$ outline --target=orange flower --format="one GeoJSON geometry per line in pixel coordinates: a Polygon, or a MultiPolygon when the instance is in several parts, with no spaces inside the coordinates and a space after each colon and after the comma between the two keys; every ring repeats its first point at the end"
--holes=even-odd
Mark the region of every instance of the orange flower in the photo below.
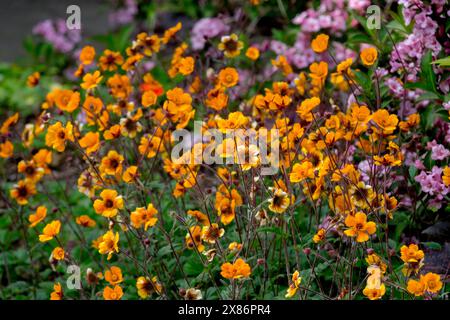
{"type": "Polygon", "coordinates": [[[86,46],[81,50],[79,58],[82,64],[87,65],[91,64],[94,60],[96,52],[95,53],[95,48],[91,46],[86,46]]]}
{"type": "Polygon", "coordinates": [[[99,239],[98,245],[98,249],[100,254],[108,254],[107,260],[111,259],[113,253],[118,253],[119,251],[118,245],[119,239],[119,233],[117,232],[114,234],[111,230],[107,232],[99,239]]]}
{"type": "Polygon", "coordinates": [[[158,220],[157,216],[158,212],[154,207],[152,203],[150,203],[147,208],[142,207],[136,208],[136,210],[131,213],[130,217],[133,227],[138,228],[144,226],[144,230],[147,231],[148,227],[151,227],[155,225],[158,220]]]}
{"type": "Polygon", "coordinates": [[[59,152],[63,152],[65,149],[65,143],[67,140],[74,141],[73,132],[73,127],[70,121],[67,124],[65,128],[60,121],[49,127],[46,135],[45,140],[47,146],[51,147],[59,152]]]}
{"type": "Polygon", "coordinates": [[[243,259],[239,258],[232,264],[228,262],[223,264],[221,267],[221,276],[227,279],[236,279],[245,278],[249,277],[251,273],[251,269],[250,267],[243,259]]]}
{"type": "Polygon", "coordinates": [[[189,210],[188,209],[187,214],[191,216],[199,223],[205,226],[210,225],[210,223],[207,215],[197,210],[189,210]]]}
{"type": "Polygon", "coordinates": [[[44,220],[47,214],[47,208],[44,206],[39,206],[36,210],[34,214],[30,214],[28,218],[28,220],[30,223],[29,227],[32,228],[36,226],[39,223],[44,220]]]}
{"type": "Polygon", "coordinates": [[[369,66],[373,65],[377,59],[378,53],[376,49],[372,47],[368,48],[367,48],[361,51],[360,56],[361,59],[364,65],[369,66]]]}
{"type": "Polygon", "coordinates": [[[320,98],[316,97],[306,99],[297,107],[297,111],[296,111],[300,118],[306,121],[310,122],[313,120],[313,116],[311,111],[318,106],[321,102],[320,98]]]}
{"type": "Polygon", "coordinates": [[[96,222],[87,215],[82,215],[76,218],[76,223],[84,227],[94,227],[96,224],[96,222]]]}
{"type": "Polygon", "coordinates": [[[442,179],[444,183],[446,186],[450,186],[450,167],[448,166],[446,166],[443,170],[443,174],[442,179]]]}
{"type": "Polygon", "coordinates": [[[58,108],[63,111],[69,112],[70,113],[74,111],[78,108],[80,101],[80,93],[76,91],[75,92],[71,90],[61,90],[57,89],[55,92],[55,103],[58,108]]]}
{"type": "Polygon", "coordinates": [[[118,66],[118,65],[122,65],[124,60],[120,52],[115,52],[108,49],[107,49],[102,53],[104,54],[100,57],[99,62],[100,68],[104,71],[113,71],[117,70],[118,66]]]}
{"type": "Polygon", "coordinates": [[[424,258],[424,253],[421,249],[420,251],[419,248],[416,244],[410,244],[409,246],[403,245],[400,250],[401,254],[401,260],[406,263],[410,263],[412,262],[416,263],[420,261],[424,258]]]}
{"type": "Polygon", "coordinates": [[[326,235],[326,230],[322,228],[320,229],[319,229],[317,233],[313,236],[313,241],[314,243],[318,243],[324,240],[326,235]]]}
{"type": "Polygon", "coordinates": [[[411,279],[409,281],[408,279],[407,288],[408,292],[415,295],[416,296],[423,296],[425,292],[426,287],[424,282],[422,281],[418,281],[411,279]]]}
{"type": "Polygon", "coordinates": [[[144,107],[149,107],[155,105],[157,101],[157,96],[154,92],[149,90],[150,91],[145,91],[142,96],[141,102],[144,107]]]}
{"type": "Polygon", "coordinates": [[[431,272],[430,272],[421,277],[421,280],[425,285],[427,291],[432,293],[436,293],[440,291],[442,289],[443,285],[442,283],[439,275],[431,272]]]}
{"type": "Polygon", "coordinates": [[[121,175],[123,169],[122,164],[125,158],[114,150],[110,150],[106,156],[102,158],[101,163],[99,167],[100,172],[101,172],[108,175],[121,175]]]}
{"type": "Polygon", "coordinates": [[[191,227],[185,237],[186,244],[188,249],[192,250],[196,247],[199,252],[200,252],[204,251],[205,247],[202,243],[202,227],[196,225],[196,226],[191,227]]]}
{"type": "Polygon", "coordinates": [[[234,86],[238,83],[239,79],[239,75],[235,68],[231,68],[230,67],[222,69],[219,73],[218,78],[218,84],[227,88],[233,87],[234,86]]]}
{"type": "Polygon", "coordinates": [[[132,87],[130,81],[130,79],[125,75],[115,74],[114,76],[108,79],[107,84],[111,91],[111,93],[115,98],[122,99],[127,99],[129,95],[130,95],[132,91],[132,87]]]}
{"type": "Polygon", "coordinates": [[[0,134],[3,135],[7,135],[9,132],[9,128],[15,124],[16,124],[19,118],[19,113],[15,113],[14,115],[9,117],[3,122],[1,127],[0,130],[0,134]]]}
{"type": "Polygon", "coordinates": [[[100,143],[99,138],[100,136],[98,132],[88,132],[84,137],[79,140],[79,143],[82,148],[86,149],[86,154],[89,155],[92,153],[97,151],[100,147],[100,143]]]}
{"type": "Polygon", "coordinates": [[[147,137],[143,136],[142,138],[141,136],[140,144],[138,148],[140,154],[145,156],[146,154],[147,158],[151,158],[155,157],[157,153],[163,150],[163,144],[160,138],[156,136],[151,137],[150,139],[147,137]]]}
{"type": "Polygon", "coordinates": [[[54,259],[59,261],[64,259],[65,255],[65,253],[64,249],[60,247],[56,247],[52,252],[51,257],[54,259]]]}
{"type": "Polygon", "coordinates": [[[154,276],[151,280],[147,277],[142,276],[137,279],[136,283],[136,287],[140,298],[145,299],[149,296],[154,292],[158,293],[159,295],[162,291],[162,287],[160,283],[158,281],[156,276],[154,276]]]}
{"type": "Polygon", "coordinates": [[[5,159],[10,157],[13,155],[14,147],[12,143],[8,140],[4,141],[6,142],[0,144],[0,157],[5,159]]]}
{"type": "Polygon", "coordinates": [[[39,235],[39,241],[42,242],[46,242],[51,240],[60,233],[61,223],[59,220],[54,220],[45,226],[41,235],[39,235]]]}
{"type": "Polygon", "coordinates": [[[243,43],[242,42],[238,40],[238,36],[236,34],[232,34],[228,36],[224,36],[221,38],[221,42],[218,47],[220,51],[224,51],[224,53],[225,57],[230,58],[231,58],[235,57],[239,55],[243,47],[243,43]]]}
{"type": "Polygon", "coordinates": [[[29,76],[28,75],[27,82],[27,86],[30,87],[34,87],[38,85],[39,83],[40,77],[40,73],[38,72],[34,72],[34,73],[29,76]]]}
{"type": "Polygon", "coordinates": [[[23,173],[25,175],[25,179],[31,182],[35,183],[41,179],[45,172],[44,173],[44,168],[39,167],[33,160],[27,161],[23,160],[18,163],[18,171],[19,173],[23,173]]]}
{"type": "Polygon", "coordinates": [[[100,194],[101,200],[99,199],[95,200],[93,205],[96,213],[108,218],[115,217],[120,209],[122,209],[124,205],[122,196],[119,196],[116,190],[108,189],[104,189],[100,194]]]}
{"type": "Polygon", "coordinates": [[[228,96],[225,92],[225,88],[223,87],[217,87],[208,91],[206,101],[205,99],[205,104],[215,110],[219,111],[226,107],[228,103],[228,96]]]}
{"type": "Polygon", "coordinates": [[[117,285],[112,288],[108,286],[104,288],[103,293],[103,298],[106,300],[119,300],[121,299],[123,295],[123,291],[121,287],[117,285]]]}
{"type": "Polygon", "coordinates": [[[345,220],[345,225],[350,228],[344,231],[347,236],[352,237],[356,237],[356,242],[364,242],[370,239],[368,237],[376,232],[376,224],[373,222],[367,222],[367,217],[363,212],[358,212],[353,216],[349,214],[345,220]]]}
{"type": "Polygon", "coordinates": [[[388,110],[382,109],[378,109],[372,116],[372,120],[375,122],[385,135],[389,135],[393,133],[394,132],[397,126],[398,122],[398,117],[394,114],[389,114],[388,110]]]}
{"type": "Polygon", "coordinates": [[[123,280],[122,272],[120,268],[115,266],[113,266],[105,272],[105,280],[109,282],[112,285],[116,285],[122,282],[123,280]]]}
{"type": "Polygon", "coordinates": [[[102,75],[101,77],[100,70],[99,72],[98,70],[93,73],[87,73],[83,78],[83,82],[81,83],[81,87],[86,90],[88,90],[96,88],[98,84],[102,81],[103,77],[102,75]]]}
{"type": "Polygon", "coordinates": [[[246,52],[245,55],[251,60],[255,61],[259,58],[260,54],[260,52],[258,48],[254,47],[249,47],[246,52]]]}
{"type": "Polygon", "coordinates": [[[58,282],[56,283],[55,283],[53,287],[53,291],[50,296],[50,300],[62,300],[63,296],[62,287],[60,283],[58,282]]]}
{"type": "Polygon", "coordinates": [[[28,198],[35,194],[36,194],[36,188],[34,183],[29,181],[24,180],[20,180],[10,191],[10,194],[12,198],[14,198],[19,205],[26,205],[28,202],[28,198]]]}
{"type": "Polygon", "coordinates": [[[202,231],[202,239],[207,242],[212,244],[216,243],[216,240],[224,235],[225,231],[223,228],[219,228],[218,223],[214,223],[210,225],[203,226],[202,231]]]}
{"type": "Polygon", "coordinates": [[[313,178],[314,176],[314,169],[313,164],[309,161],[306,160],[301,163],[295,163],[293,167],[289,177],[290,177],[290,181],[294,183],[300,182],[307,178],[313,178]]]}
{"type": "Polygon", "coordinates": [[[186,76],[190,74],[194,71],[195,61],[192,57],[188,56],[180,59],[177,65],[178,70],[182,75],[186,76]]]}
{"type": "Polygon", "coordinates": [[[315,53],[321,53],[327,50],[328,46],[329,36],[324,34],[319,34],[317,37],[312,40],[311,45],[311,47],[315,53]]]}
{"type": "Polygon", "coordinates": [[[403,132],[407,132],[411,130],[414,127],[420,124],[420,115],[416,113],[408,116],[407,121],[402,121],[399,123],[399,127],[403,132]]]}
{"type": "Polygon", "coordinates": [[[171,38],[173,38],[178,31],[181,30],[182,26],[182,23],[180,22],[179,21],[176,25],[170,28],[165,31],[161,40],[163,44],[167,44],[171,38]]]}
{"type": "Polygon", "coordinates": [[[121,126],[117,124],[112,126],[107,130],[105,131],[103,135],[106,141],[107,140],[112,140],[117,138],[120,137],[121,133],[121,126]]]}
{"type": "Polygon", "coordinates": [[[137,50],[142,52],[144,55],[148,56],[152,56],[153,53],[157,53],[159,51],[160,47],[160,40],[158,36],[156,35],[148,35],[147,33],[143,32],[137,35],[136,44],[135,46],[137,50]]]}
{"type": "Polygon", "coordinates": [[[126,183],[130,183],[136,180],[139,175],[137,166],[131,166],[127,168],[122,177],[122,178],[126,183]]]}

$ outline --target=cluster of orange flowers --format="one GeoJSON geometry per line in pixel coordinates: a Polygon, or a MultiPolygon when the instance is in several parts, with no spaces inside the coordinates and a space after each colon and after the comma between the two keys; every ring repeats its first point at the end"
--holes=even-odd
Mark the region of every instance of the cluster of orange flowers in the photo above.
{"type": "MultiPolygon", "coordinates": [[[[134,233],[141,234],[157,228],[163,217],[157,197],[137,206],[127,190],[133,189],[138,197],[153,193],[145,182],[156,162],[174,182],[172,192],[174,200],[196,192],[205,195],[203,166],[191,161],[200,152],[208,148],[212,142],[201,141],[194,144],[191,151],[179,157],[189,161],[179,162],[169,156],[174,142],[172,131],[188,127],[195,117],[203,116],[202,130],[217,129],[222,132],[232,129],[254,130],[257,136],[266,135],[263,131],[268,126],[278,130],[280,137],[275,143],[280,147],[279,174],[268,180],[257,175],[260,165],[259,146],[245,141],[233,141],[231,150],[226,148],[220,151],[222,158],[239,157],[240,152],[248,154],[245,162],[235,166],[210,166],[215,187],[212,209],[204,198],[200,210],[189,210],[180,218],[186,226],[185,246],[210,261],[221,257],[221,277],[238,281],[251,277],[252,271],[243,243],[232,242],[226,251],[221,246],[225,234],[232,233],[233,226],[243,221],[259,226],[272,225],[292,215],[305,198],[318,213],[320,203],[329,205],[331,219],[327,226],[318,229],[312,240],[319,248],[336,235],[355,246],[361,243],[372,243],[387,226],[383,223],[392,218],[397,206],[397,199],[385,188],[365,182],[356,164],[349,162],[347,154],[350,145],[355,146],[356,154],[384,172],[402,164],[403,156],[396,142],[398,130],[407,133],[419,123],[420,117],[416,114],[403,121],[385,109],[374,110],[370,106],[355,102],[347,109],[324,99],[324,89],[328,83],[336,90],[347,91],[355,84],[352,59],[341,61],[331,75],[327,62],[319,61],[309,66],[309,73],[301,72],[291,84],[285,81],[274,81],[270,87],[235,106],[230,99],[229,90],[240,84],[239,74],[235,68],[226,66],[211,71],[207,82],[185,42],[175,48],[167,73],[170,78],[182,77],[185,87],[164,88],[149,72],[143,75],[137,72],[141,62],[168,47],[182,26],[178,24],[161,35],[140,33],[126,51],[126,56],[106,49],[98,59],[94,47],[88,46],[81,51],[79,67],[76,74],[81,80],[79,89],[56,88],[48,93],[39,118],[22,134],[24,145],[31,145],[34,138],[45,132],[45,148],[41,149],[28,160],[21,160],[16,168],[24,177],[10,191],[19,206],[25,206],[36,193],[36,186],[51,170],[52,154],[71,150],[80,154],[86,168],[78,177],[78,190],[91,199],[94,211],[108,221],[108,230],[93,242],[93,246],[109,260],[121,252],[121,234],[134,233]],[[50,115],[57,110],[64,114],[63,118],[50,115]],[[91,72],[85,72],[86,66],[97,67],[91,72]],[[76,115],[84,116],[85,123],[81,124],[76,115]],[[266,183],[272,184],[259,196],[266,183]],[[103,88],[108,89],[109,97],[105,98],[103,88]],[[324,116],[324,109],[333,111],[324,116]]],[[[386,264],[374,253],[367,258],[369,277],[363,293],[372,300],[381,298],[385,291],[383,276],[386,272],[386,264]]],[[[435,293],[443,287],[438,275],[430,273],[408,281],[407,290],[417,296],[435,293]]],[[[53,220],[44,226],[38,239],[42,242],[57,240],[58,246],[53,249],[52,257],[60,262],[66,258],[62,242],[58,237],[63,228],[60,220],[53,220]]],[[[112,265],[104,276],[109,285],[103,288],[103,298],[109,300],[120,299],[123,295],[121,269],[112,265]]],[[[147,298],[153,293],[164,294],[165,289],[155,276],[144,275],[135,280],[140,298],[147,298]]],[[[424,253],[412,246],[401,251],[407,275],[418,275],[424,253]]],[[[244,45],[235,34],[221,38],[218,49],[224,52],[225,62],[241,55],[244,45]]],[[[40,206],[29,217],[30,227],[36,227],[47,218],[47,207],[40,206]]],[[[360,57],[361,64],[371,67],[378,58],[376,48],[362,50],[360,57]]],[[[300,271],[294,271],[285,297],[293,297],[301,287],[300,271]]],[[[328,45],[328,36],[320,34],[310,44],[315,53],[326,52],[328,45]]],[[[284,75],[293,74],[293,69],[282,55],[271,62],[284,75]]],[[[94,228],[97,222],[88,215],[76,216],[76,224],[86,228],[94,228]]],[[[6,158],[13,156],[13,145],[7,140],[0,145],[1,157],[6,158]]],[[[17,113],[3,123],[0,132],[4,136],[18,120],[17,113]]],[[[260,59],[260,51],[250,46],[244,54],[252,63],[260,59]]],[[[63,288],[57,282],[51,299],[63,299],[63,288]]],[[[88,275],[89,282],[98,282],[103,276],[90,271],[88,275]]],[[[200,296],[194,287],[186,296],[200,296]]]]}

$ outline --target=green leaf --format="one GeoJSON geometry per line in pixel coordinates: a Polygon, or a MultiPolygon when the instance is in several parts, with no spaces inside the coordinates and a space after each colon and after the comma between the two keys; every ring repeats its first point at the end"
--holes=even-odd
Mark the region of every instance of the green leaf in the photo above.
{"type": "Polygon", "coordinates": [[[428,248],[432,250],[442,250],[442,246],[438,243],[434,242],[422,242],[423,245],[428,248]]]}
{"type": "Polygon", "coordinates": [[[450,56],[448,56],[448,57],[436,60],[433,62],[431,63],[434,64],[438,64],[440,66],[450,66],[450,56]]]}

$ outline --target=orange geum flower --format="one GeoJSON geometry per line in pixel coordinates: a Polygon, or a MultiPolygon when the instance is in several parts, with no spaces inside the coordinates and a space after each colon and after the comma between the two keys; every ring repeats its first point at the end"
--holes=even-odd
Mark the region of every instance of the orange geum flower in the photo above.
{"type": "Polygon", "coordinates": [[[35,194],[36,194],[36,188],[34,183],[26,180],[20,180],[10,191],[10,196],[15,199],[18,204],[21,205],[26,205],[28,202],[28,198],[35,194]]]}
{"type": "Polygon", "coordinates": [[[422,277],[420,281],[419,281],[412,279],[408,280],[407,287],[407,291],[412,294],[413,294],[418,297],[419,296],[423,296],[425,292],[426,288],[426,286],[424,282],[422,281],[422,277]]]}
{"type": "Polygon", "coordinates": [[[228,119],[224,119],[220,118],[217,121],[218,128],[223,132],[224,132],[228,129],[235,129],[244,128],[249,122],[250,121],[248,117],[244,116],[241,111],[238,111],[230,113],[229,112],[228,119]]]}
{"type": "Polygon", "coordinates": [[[157,277],[155,275],[151,280],[147,277],[142,276],[137,279],[136,283],[136,287],[140,298],[145,299],[149,296],[154,292],[158,293],[159,295],[162,291],[162,286],[158,281],[157,277]]]}
{"type": "Polygon", "coordinates": [[[51,257],[56,260],[58,261],[63,260],[65,256],[65,252],[63,248],[59,247],[56,247],[52,252],[51,257]]]}
{"type": "Polygon", "coordinates": [[[221,276],[227,279],[237,279],[246,278],[250,276],[251,274],[251,267],[241,258],[239,258],[232,264],[228,262],[223,264],[221,267],[221,276]]]}
{"type": "Polygon", "coordinates": [[[360,56],[362,63],[367,66],[372,66],[375,62],[377,60],[378,54],[377,50],[374,48],[372,46],[361,51],[360,56]]]}
{"type": "Polygon", "coordinates": [[[311,47],[315,53],[321,53],[327,50],[328,46],[329,36],[324,34],[320,34],[314,38],[311,42],[311,47]]]}
{"type": "Polygon", "coordinates": [[[249,58],[251,60],[256,61],[259,57],[260,56],[260,52],[258,48],[252,46],[248,48],[245,54],[247,58],[249,58]]]}
{"type": "MultiPolygon", "coordinates": [[[[275,190],[273,193],[273,197],[268,200],[269,204],[268,208],[273,212],[282,214],[289,207],[290,203],[290,198],[288,194],[280,188],[275,188],[275,190]]],[[[273,190],[273,187],[268,189],[273,190]]]]}
{"type": "Polygon", "coordinates": [[[73,131],[73,127],[71,122],[67,123],[65,128],[60,121],[49,127],[46,135],[45,140],[47,146],[51,147],[59,152],[63,152],[65,149],[65,145],[66,141],[74,141],[73,131]]]}
{"type": "Polygon", "coordinates": [[[103,76],[101,76],[100,71],[97,70],[93,73],[87,73],[83,78],[83,82],[81,83],[81,87],[86,90],[94,89],[95,88],[99,85],[103,78],[103,76]]]}
{"type": "Polygon", "coordinates": [[[306,160],[301,163],[295,163],[293,167],[289,177],[290,177],[290,181],[294,183],[300,182],[307,178],[313,178],[314,176],[314,169],[313,164],[309,161],[306,160]]]}
{"type": "Polygon", "coordinates": [[[367,287],[363,290],[363,294],[369,298],[371,300],[376,300],[381,299],[381,298],[385,293],[385,285],[383,284],[381,284],[379,288],[371,288],[367,287]]]}
{"type": "Polygon", "coordinates": [[[206,101],[205,99],[205,104],[209,107],[215,110],[219,111],[226,107],[228,103],[228,96],[225,92],[225,88],[221,87],[217,87],[208,91],[206,101]]]}
{"type": "Polygon", "coordinates": [[[27,86],[30,87],[34,87],[38,85],[40,80],[40,74],[39,72],[35,72],[28,76],[27,81],[27,86]]]}
{"type": "Polygon", "coordinates": [[[296,293],[302,280],[302,277],[300,277],[299,272],[297,269],[293,274],[292,277],[291,282],[288,289],[287,288],[287,292],[285,296],[286,298],[290,298],[294,296],[296,293]]]}
{"type": "Polygon", "coordinates": [[[243,42],[242,42],[238,40],[238,36],[236,34],[232,34],[228,36],[224,36],[221,38],[221,42],[218,47],[219,50],[224,52],[225,57],[230,58],[232,58],[238,56],[243,48],[243,42]]]}
{"type": "Polygon", "coordinates": [[[79,107],[80,99],[80,93],[76,91],[75,92],[71,90],[61,90],[57,89],[55,93],[56,94],[55,99],[55,103],[58,108],[63,111],[69,112],[70,113],[74,111],[79,107]]]}
{"type": "Polygon", "coordinates": [[[42,242],[46,242],[51,240],[60,233],[61,223],[59,220],[53,220],[53,221],[46,225],[43,230],[41,235],[39,235],[39,241],[42,242]]]}
{"type": "Polygon", "coordinates": [[[162,151],[164,147],[162,141],[159,137],[155,136],[153,136],[150,138],[143,136],[140,141],[140,145],[138,147],[139,153],[148,157],[146,158],[152,158],[156,156],[158,152],[162,151]]]}
{"type": "Polygon", "coordinates": [[[401,256],[401,260],[406,263],[417,262],[421,261],[424,257],[424,253],[421,249],[420,251],[419,248],[416,244],[410,244],[409,246],[403,245],[400,250],[401,256]]]}
{"type": "Polygon", "coordinates": [[[103,291],[103,296],[104,300],[119,300],[121,299],[123,295],[123,291],[121,287],[119,285],[115,285],[114,288],[112,288],[108,286],[105,287],[103,291]]]}
{"type": "Polygon", "coordinates": [[[190,74],[194,71],[195,61],[193,57],[189,56],[188,57],[184,57],[180,59],[177,65],[178,71],[180,73],[185,76],[189,75],[190,74]]]}
{"type": "Polygon", "coordinates": [[[123,174],[122,178],[124,182],[129,183],[131,183],[137,179],[139,175],[137,166],[131,166],[127,168],[123,174]]]}
{"type": "Polygon", "coordinates": [[[309,74],[311,78],[319,80],[322,84],[328,74],[328,64],[325,62],[322,61],[318,63],[315,62],[311,64],[309,68],[310,72],[310,74],[309,74]]]}
{"type": "Polygon", "coordinates": [[[125,158],[114,150],[110,150],[106,156],[102,158],[101,163],[99,167],[100,172],[101,172],[108,175],[121,175],[123,169],[122,164],[125,158]]]}
{"type": "Polygon", "coordinates": [[[154,207],[152,203],[151,203],[146,207],[148,208],[142,207],[136,208],[136,210],[131,213],[130,217],[132,225],[136,228],[141,228],[143,225],[146,232],[148,228],[154,226],[158,220],[157,215],[158,215],[158,211],[154,207]]]}
{"type": "Polygon", "coordinates": [[[0,143],[0,157],[5,159],[11,157],[13,154],[14,149],[14,145],[8,140],[7,139],[4,143],[0,143]]]}
{"type": "Polygon", "coordinates": [[[314,243],[318,243],[324,240],[326,235],[326,230],[322,228],[317,231],[317,232],[313,237],[313,241],[314,243]]]}
{"type": "Polygon", "coordinates": [[[91,46],[86,46],[81,50],[79,58],[82,64],[87,65],[91,64],[94,60],[96,52],[95,53],[95,48],[91,46]]]}
{"type": "Polygon", "coordinates": [[[113,71],[117,70],[118,66],[123,64],[124,59],[120,53],[121,52],[115,52],[108,49],[104,50],[103,54],[99,59],[99,64],[100,68],[104,71],[113,71]]]}
{"type": "Polygon", "coordinates": [[[216,243],[216,241],[224,235],[225,231],[223,228],[219,228],[218,224],[217,223],[213,223],[210,225],[203,226],[202,231],[202,239],[207,242],[212,244],[216,243]]]}
{"type": "Polygon", "coordinates": [[[345,225],[350,228],[344,231],[347,236],[352,237],[356,237],[356,242],[364,242],[370,239],[368,237],[376,232],[376,224],[373,222],[367,222],[367,215],[361,212],[357,212],[354,216],[348,214],[345,220],[345,225]]]}
{"type": "Polygon", "coordinates": [[[311,111],[318,106],[321,102],[321,100],[317,97],[312,97],[314,98],[305,99],[297,108],[297,113],[300,117],[302,119],[306,121],[310,122],[313,120],[313,116],[311,111]]]}
{"type": "Polygon", "coordinates": [[[107,140],[111,140],[119,138],[121,135],[121,126],[117,124],[112,126],[103,133],[104,139],[107,140]]]}
{"type": "Polygon", "coordinates": [[[446,186],[450,186],[450,167],[448,166],[446,166],[443,170],[443,174],[442,178],[443,182],[446,186]]]}
{"type": "Polygon", "coordinates": [[[392,134],[395,130],[397,126],[398,122],[398,117],[394,114],[389,114],[388,110],[383,109],[379,109],[372,115],[372,119],[378,127],[382,130],[384,134],[388,135],[392,134]]]}
{"type": "Polygon", "coordinates": [[[420,115],[416,113],[409,115],[406,121],[402,121],[399,123],[399,127],[403,132],[407,132],[411,130],[413,127],[417,126],[420,122],[420,115]]]}
{"type": "Polygon", "coordinates": [[[195,248],[196,247],[199,252],[200,252],[204,251],[205,247],[202,243],[202,227],[196,225],[196,226],[191,227],[185,237],[185,240],[187,248],[191,250],[195,248]]]}
{"type": "Polygon", "coordinates": [[[188,210],[187,213],[188,215],[193,217],[197,222],[205,226],[211,225],[209,219],[207,215],[198,210],[188,210]]]}
{"type": "Polygon", "coordinates": [[[30,214],[28,218],[28,220],[30,223],[29,227],[32,228],[36,226],[39,223],[44,220],[47,214],[47,208],[44,206],[39,206],[36,210],[34,214],[30,214]]]}
{"type": "Polygon", "coordinates": [[[107,84],[111,91],[112,96],[119,99],[127,99],[130,94],[131,94],[132,90],[132,88],[129,77],[125,75],[115,74],[114,76],[108,79],[107,84]]]}
{"type": "Polygon", "coordinates": [[[119,196],[117,190],[108,189],[104,189],[100,194],[101,199],[96,199],[93,204],[96,213],[100,214],[105,217],[110,218],[115,217],[120,209],[122,209],[124,205],[122,196],[119,196]]]}
{"type": "Polygon", "coordinates": [[[95,226],[96,224],[96,222],[91,218],[87,215],[81,215],[76,218],[76,223],[84,227],[89,227],[91,228],[95,226]]]}
{"type": "Polygon", "coordinates": [[[35,183],[41,179],[41,178],[44,174],[45,173],[43,168],[39,167],[37,163],[35,163],[34,160],[27,161],[23,160],[18,163],[18,172],[24,174],[26,179],[27,180],[35,183]]]}
{"type": "Polygon", "coordinates": [[[63,296],[63,293],[61,284],[58,282],[54,284],[53,288],[53,292],[51,292],[50,296],[50,300],[62,300],[63,296]]]}
{"type": "Polygon", "coordinates": [[[432,293],[436,293],[440,291],[442,289],[443,285],[442,283],[439,275],[431,272],[430,272],[420,277],[422,278],[420,280],[420,281],[425,284],[426,290],[427,291],[432,293]]]}
{"type": "Polygon", "coordinates": [[[165,31],[161,40],[163,44],[167,44],[168,43],[170,39],[172,39],[179,30],[181,30],[182,26],[182,23],[180,22],[179,21],[176,25],[166,30],[165,31]]]}
{"type": "Polygon", "coordinates": [[[148,90],[150,91],[145,91],[142,95],[141,102],[144,107],[149,107],[155,105],[157,101],[157,96],[154,91],[148,90]]]}
{"type": "Polygon", "coordinates": [[[111,268],[105,271],[105,280],[111,284],[112,285],[116,285],[122,282],[123,280],[122,272],[120,268],[115,266],[112,266],[111,268]]]}
{"type": "Polygon", "coordinates": [[[97,132],[88,132],[84,137],[79,140],[79,143],[82,148],[86,149],[86,154],[89,155],[94,152],[98,151],[100,147],[100,134],[97,132]]]}
{"type": "Polygon", "coordinates": [[[155,53],[159,52],[160,48],[160,38],[156,35],[148,35],[148,34],[144,32],[137,34],[136,45],[136,49],[142,52],[143,52],[144,55],[148,56],[152,56],[153,53],[155,53]]]}
{"type": "Polygon", "coordinates": [[[234,86],[238,83],[239,79],[239,75],[235,68],[228,67],[221,70],[218,75],[218,85],[225,86],[223,87],[229,88],[234,86]]]}
{"type": "Polygon", "coordinates": [[[119,251],[118,243],[119,241],[119,233],[117,232],[114,234],[111,230],[107,232],[99,239],[98,248],[100,254],[108,254],[107,260],[111,259],[113,253],[118,253],[119,251]]]}
{"type": "Polygon", "coordinates": [[[19,113],[15,113],[15,114],[7,118],[2,124],[0,128],[0,133],[1,135],[5,135],[9,133],[9,128],[15,124],[16,124],[19,118],[19,113]]]}

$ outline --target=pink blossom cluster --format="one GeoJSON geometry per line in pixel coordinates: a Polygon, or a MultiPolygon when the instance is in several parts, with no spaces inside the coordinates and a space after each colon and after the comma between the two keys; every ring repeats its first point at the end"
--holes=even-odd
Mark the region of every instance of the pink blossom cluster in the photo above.
{"type": "Polygon", "coordinates": [[[196,22],[192,30],[191,35],[191,42],[193,50],[199,50],[203,49],[207,41],[207,40],[226,33],[229,31],[229,26],[227,26],[223,20],[219,18],[203,18],[196,22]]]}
{"type": "Polygon", "coordinates": [[[439,209],[444,198],[448,193],[450,188],[446,187],[442,179],[442,173],[443,169],[437,166],[433,166],[432,171],[421,171],[420,174],[415,177],[415,180],[420,183],[422,191],[434,197],[428,202],[429,206],[434,208],[439,209]]]}
{"type": "Polygon", "coordinates": [[[81,40],[81,31],[77,29],[68,30],[65,19],[57,19],[55,20],[47,19],[40,22],[34,26],[32,30],[33,34],[41,36],[48,42],[58,51],[65,53],[72,51],[75,47],[81,40]]]}
{"type": "Polygon", "coordinates": [[[420,68],[422,58],[428,50],[431,50],[433,56],[436,57],[442,48],[435,35],[439,25],[429,16],[433,13],[431,7],[418,0],[398,0],[399,4],[403,5],[403,15],[407,26],[414,20],[414,25],[413,32],[404,40],[396,45],[391,54],[390,61],[391,71],[396,72],[403,69],[406,74],[406,80],[415,82],[420,68]]]}

